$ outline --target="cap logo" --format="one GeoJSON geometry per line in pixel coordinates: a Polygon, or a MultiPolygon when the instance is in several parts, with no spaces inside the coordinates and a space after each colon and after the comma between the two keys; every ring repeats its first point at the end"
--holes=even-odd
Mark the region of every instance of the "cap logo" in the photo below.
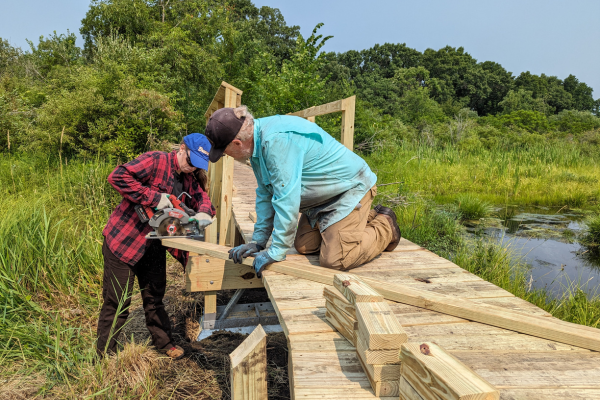
{"type": "Polygon", "coordinates": [[[205,150],[204,149],[201,145],[198,149],[198,151],[206,155],[210,155],[208,154],[210,153],[205,150]]]}

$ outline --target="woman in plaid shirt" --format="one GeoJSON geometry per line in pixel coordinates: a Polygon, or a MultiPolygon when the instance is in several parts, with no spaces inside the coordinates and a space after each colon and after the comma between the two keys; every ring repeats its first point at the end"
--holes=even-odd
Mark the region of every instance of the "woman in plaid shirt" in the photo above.
{"type": "Polygon", "coordinates": [[[171,324],[163,303],[166,286],[166,249],[185,266],[187,262],[187,252],[165,248],[158,239],[146,240],[145,236],[153,230],[148,223],[142,223],[134,209],[137,204],[161,209],[173,206],[168,199],[169,194],[179,195],[183,192],[190,194],[191,198],[181,197],[185,204],[199,213],[195,217],[203,229],[211,223],[216,212],[206,192],[206,173],[211,145],[204,135],[194,133],[185,137],[178,151],[169,153],[157,151],[145,153],[125,164],[119,166],[108,176],[108,181],[124,198],[113,212],[103,232],[104,240],[102,249],[104,258],[103,296],[104,302],[99,316],[97,350],[100,355],[116,352],[118,334],[128,317],[134,279],[137,275],[141,292],[147,327],[150,332],[154,346],[174,358],[181,358],[184,353],[182,349],[172,343],[171,324]]]}

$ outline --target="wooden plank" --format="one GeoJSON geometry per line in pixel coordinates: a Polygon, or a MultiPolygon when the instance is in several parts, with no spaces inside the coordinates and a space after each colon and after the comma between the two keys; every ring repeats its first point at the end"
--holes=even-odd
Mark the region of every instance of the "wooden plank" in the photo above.
{"type": "Polygon", "coordinates": [[[424,400],[408,382],[404,377],[400,377],[399,386],[400,396],[400,400],[424,400]]]}
{"type": "Polygon", "coordinates": [[[317,353],[313,352],[305,353],[295,351],[292,353],[294,368],[294,377],[295,389],[306,387],[342,387],[358,389],[363,388],[370,388],[370,384],[366,376],[354,351],[344,352],[330,352],[317,353]]]}
{"type": "Polygon", "coordinates": [[[333,285],[351,304],[355,304],[358,302],[382,302],[384,299],[382,295],[377,292],[367,284],[360,278],[355,275],[344,273],[339,273],[334,275],[333,285]]]}
{"type": "Polygon", "coordinates": [[[356,96],[352,96],[342,100],[342,116],[341,139],[341,143],[350,150],[353,151],[354,130],[355,110],[355,102],[356,96]]]}
{"type": "Polygon", "coordinates": [[[246,265],[242,265],[208,256],[193,256],[189,258],[186,270],[186,288],[187,292],[212,291],[231,289],[256,288],[264,287],[262,279],[256,277],[254,269],[246,265]]]}
{"type": "Polygon", "coordinates": [[[339,100],[332,102],[318,106],[311,107],[307,109],[287,114],[293,116],[298,116],[306,119],[310,117],[328,114],[330,113],[342,111],[343,100],[339,100]]]}
{"type": "Polygon", "coordinates": [[[517,333],[513,331],[487,325],[471,322],[466,323],[459,323],[413,326],[404,327],[409,337],[409,341],[433,341],[454,354],[455,351],[492,351],[521,352],[588,351],[571,345],[551,341],[517,333]]]}
{"type": "Polygon", "coordinates": [[[400,377],[400,364],[369,364],[366,360],[365,352],[366,350],[362,344],[357,343],[357,353],[358,357],[361,361],[363,368],[371,381],[381,382],[384,381],[398,381],[400,377]]]}
{"type": "MultiPolygon", "coordinates": [[[[372,375],[370,375],[370,370],[367,366],[370,364],[366,364],[359,354],[358,358],[365,373],[376,396],[392,396],[396,397],[400,395],[399,388],[399,380],[383,381],[377,381],[373,379],[372,375]]],[[[394,367],[400,369],[399,365],[394,367]]]]}
{"type": "Polygon", "coordinates": [[[317,333],[294,335],[290,335],[288,338],[288,347],[290,351],[297,351],[303,353],[315,352],[320,353],[327,352],[331,353],[348,351],[346,352],[353,352],[357,349],[347,339],[337,332],[330,332],[328,333],[317,333]]]}
{"type": "Polygon", "coordinates": [[[263,400],[267,398],[267,373],[266,335],[260,323],[247,338],[229,355],[231,364],[231,371],[230,375],[231,387],[231,400],[263,400]]]}
{"type": "Polygon", "coordinates": [[[502,400],[581,400],[600,399],[600,389],[581,389],[573,388],[563,389],[559,388],[541,389],[501,389],[500,392],[502,400]]]}
{"type": "Polygon", "coordinates": [[[360,303],[356,303],[356,313],[359,332],[365,337],[368,350],[399,349],[402,343],[408,342],[408,336],[402,327],[386,302],[378,302],[360,303]]]}
{"type": "Polygon", "coordinates": [[[250,211],[248,217],[249,215],[250,220],[254,223],[256,223],[257,217],[257,216],[256,212],[252,211],[250,211]]]}
{"type": "Polygon", "coordinates": [[[340,311],[337,307],[328,301],[326,303],[326,312],[325,314],[326,318],[332,326],[348,340],[351,344],[356,345],[355,326],[356,320],[344,312],[340,311]]]}
{"type": "Polygon", "coordinates": [[[400,349],[373,350],[369,350],[366,341],[366,339],[362,336],[360,331],[356,331],[356,344],[357,352],[360,352],[361,356],[365,363],[375,365],[381,365],[400,364],[400,349]]]}
{"type": "Polygon", "coordinates": [[[353,388],[337,387],[323,383],[322,387],[303,387],[294,389],[294,395],[291,399],[300,400],[364,400],[398,400],[398,397],[379,397],[375,396],[370,386],[363,388],[353,388]]]}
{"type": "Polygon", "coordinates": [[[528,389],[559,388],[600,389],[600,355],[596,352],[563,351],[515,352],[492,351],[466,351],[462,352],[451,352],[454,356],[482,377],[499,389],[517,388],[528,389]]]}
{"type": "Polygon", "coordinates": [[[488,400],[499,399],[498,390],[457,359],[432,342],[420,343],[406,343],[402,345],[401,354],[401,374],[419,394],[425,400],[451,399],[488,400]]]}
{"type": "MultiPolygon", "coordinates": [[[[600,351],[600,330],[569,323],[552,318],[534,316],[489,305],[484,306],[472,301],[416,288],[412,285],[397,285],[365,277],[360,278],[387,299],[446,314],[539,337],[588,349],[600,351]]],[[[309,265],[305,265],[288,261],[273,263],[266,269],[273,271],[333,286],[335,271],[309,265]]],[[[228,248],[184,238],[161,239],[165,246],[191,251],[201,254],[207,254],[224,259],[228,259],[228,248]]],[[[252,265],[253,258],[249,257],[242,262],[247,265],[252,265]]]]}
{"type": "Polygon", "coordinates": [[[343,296],[336,290],[330,286],[325,286],[323,289],[323,297],[341,311],[349,315],[352,319],[356,320],[356,310],[354,305],[352,304],[343,296]]]}

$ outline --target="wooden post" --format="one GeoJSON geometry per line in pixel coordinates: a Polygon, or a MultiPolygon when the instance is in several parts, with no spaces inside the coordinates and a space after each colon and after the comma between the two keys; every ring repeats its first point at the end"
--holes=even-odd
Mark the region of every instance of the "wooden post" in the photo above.
{"type": "Polygon", "coordinates": [[[353,151],[354,126],[355,112],[355,102],[356,96],[353,96],[342,100],[342,116],[341,139],[341,143],[350,150],[353,151]]]}
{"type": "MultiPolygon", "coordinates": [[[[228,156],[223,156],[217,163],[210,163],[208,172],[209,182],[209,196],[213,205],[216,210],[217,221],[207,228],[205,235],[206,242],[224,245],[226,242],[232,214],[233,180],[233,159],[228,156]]],[[[243,92],[223,81],[214,98],[205,114],[207,123],[214,112],[219,109],[225,107],[234,108],[241,105],[241,96],[243,92]]]]}
{"type": "Polygon", "coordinates": [[[231,400],[265,400],[268,398],[267,391],[267,378],[266,367],[267,363],[266,354],[266,335],[261,325],[258,325],[254,330],[242,343],[237,349],[229,355],[231,363],[231,373],[230,377],[231,387],[231,400]]]}
{"type": "Polygon", "coordinates": [[[304,118],[311,122],[315,122],[315,117],[321,115],[329,114],[335,112],[342,112],[341,135],[341,143],[353,152],[354,123],[355,115],[355,108],[356,96],[352,96],[348,98],[317,106],[312,107],[307,109],[287,114],[304,118]]]}
{"type": "Polygon", "coordinates": [[[204,296],[204,314],[206,319],[210,314],[214,314],[213,319],[216,318],[217,298],[217,291],[205,291],[204,296]]]}

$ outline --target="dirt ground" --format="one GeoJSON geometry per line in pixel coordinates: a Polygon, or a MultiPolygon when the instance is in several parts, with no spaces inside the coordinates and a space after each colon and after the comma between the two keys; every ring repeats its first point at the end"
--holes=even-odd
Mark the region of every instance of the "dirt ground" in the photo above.
{"type": "MultiPolygon", "coordinates": [[[[167,271],[167,291],[164,301],[172,323],[174,342],[185,350],[185,357],[174,362],[162,378],[169,387],[177,387],[171,399],[230,399],[229,364],[229,354],[248,336],[224,331],[217,332],[198,343],[196,339],[200,331],[199,319],[203,309],[203,293],[189,293],[185,292],[183,269],[179,263],[170,261],[167,271]]],[[[286,339],[283,333],[267,335],[267,366],[269,399],[284,400],[290,399],[287,365],[288,352],[286,339]]],[[[146,328],[144,314],[139,293],[133,297],[128,322],[123,330],[122,340],[141,343],[149,340],[149,334],[146,328]]],[[[240,300],[239,304],[269,301],[266,290],[262,289],[248,289],[240,300]]],[[[225,305],[235,290],[218,292],[217,305],[225,305]]]]}

